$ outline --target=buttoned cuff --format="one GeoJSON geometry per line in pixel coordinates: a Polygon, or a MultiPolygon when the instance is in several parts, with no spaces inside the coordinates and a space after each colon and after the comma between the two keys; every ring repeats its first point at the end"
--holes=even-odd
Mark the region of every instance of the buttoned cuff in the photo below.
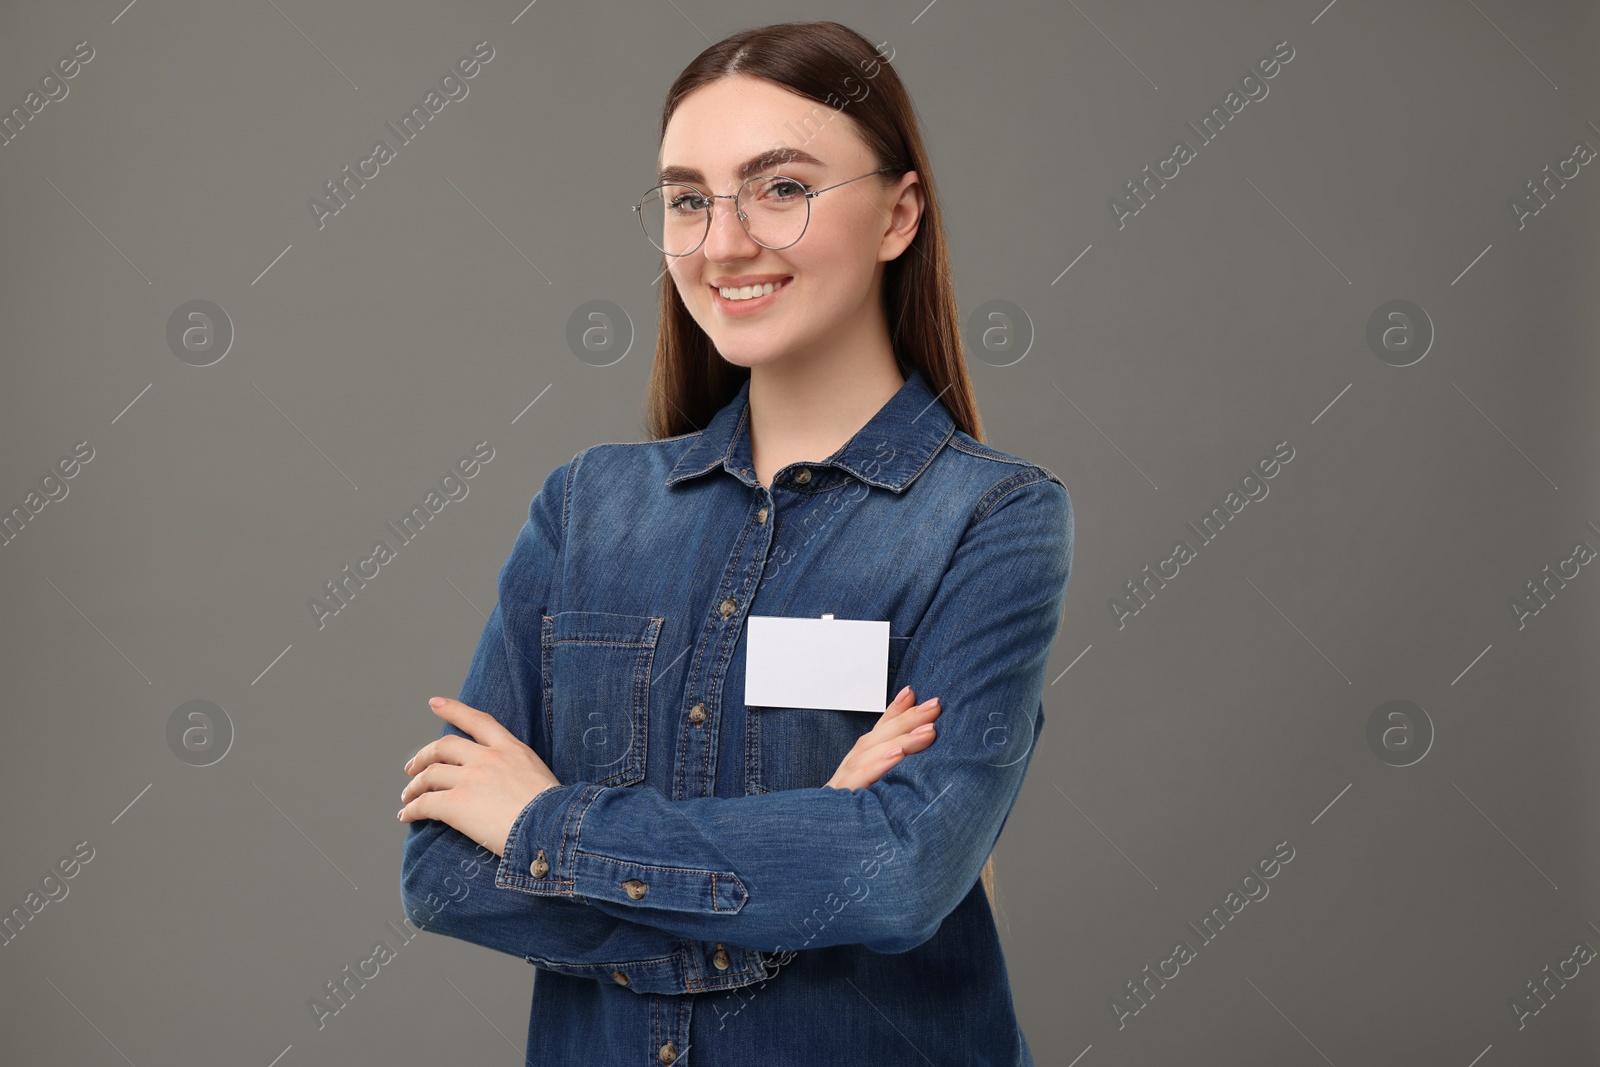
{"type": "Polygon", "coordinates": [[[741,910],[750,895],[734,871],[675,865],[645,829],[638,828],[613,809],[633,798],[633,789],[578,782],[549,787],[529,802],[512,826],[494,885],[538,895],[575,897],[586,904],[590,898],[624,905],[699,913],[735,913],[741,910]],[[596,810],[590,833],[618,847],[604,851],[583,847],[578,835],[592,806],[596,810]],[[619,834],[604,832],[608,817],[613,824],[631,827],[619,834]]]}
{"type": "MultiPolygon", "coordinates": [[[[578,852],[578,830],[589,807],[609,788],[585,781],[549,787],[534,797],[514,820],[495,878],[495,886],[541,896],[564,896],[585,902],[585,891],[605,899],[636,900],[642,881],[615,882],[620,875],[646,872],[657,884],[654,899],[697,910],[738,910],[746,898],[742,886],[730,873],[676,870],[653,865],[638,866],[578,852]]],[[[681,941],[677,953],[651,959],[578,965],[527,954],[528,963],[623,986],[639,993],[683,994],[727,990],[763,982],[774,975],[793,954],[771,953],[726,944],[681,941]]]]}
{"type": "Polygon", "coordinates": [[[586,782],[574,782],[549,787],[537,794],[521,811],[512,826],[495,877],[495,886],[546,896],[572,896],[574,892],[574,868],[577,845],[577,829],[584,812],[605,787],[586,782]]]}
{"type": "Polygon", "coordinates": [[[674,995],[725,991],[761,984],[775,976],[781,967],[793,958],[794,953],[772,953],[716,943],[686,942],[674,954],[654,959],[580,965],[545,960],[535,955],[525,957],[528,963],[569,975],[621,986],[634,992],[674,995]]]}

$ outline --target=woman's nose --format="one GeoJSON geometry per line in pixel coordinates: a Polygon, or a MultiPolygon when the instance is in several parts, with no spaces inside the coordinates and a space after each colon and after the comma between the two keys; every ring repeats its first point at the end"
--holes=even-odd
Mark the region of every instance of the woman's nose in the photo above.
{"type": "Polygon", "coordinates": [[[762,247],[752,239],[738,217],[735,202],[731,200],[713,200],[712,205],[712,222],[704,243],[704,250],[708,258],[717,261],[748,258],[759,253],[762,247]]]}

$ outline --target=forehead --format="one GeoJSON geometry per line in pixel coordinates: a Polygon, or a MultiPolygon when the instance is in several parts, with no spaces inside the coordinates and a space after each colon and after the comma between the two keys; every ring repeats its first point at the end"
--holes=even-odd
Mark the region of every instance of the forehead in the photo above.
{"type": "Polygon", "coordinates": [[[739,177],[743,172],[760,173],[762,168],[747,165],[758,160],[773,165],[787,164],[798,172],[805,164],[834,166],[866,155],[864,147],[835,109],[761,78],[737,75],[706,84],[685,97],[676,108],[663,136],[658,162],[664,176],[676,180],[707,180],[716,182],[739,177]]]}

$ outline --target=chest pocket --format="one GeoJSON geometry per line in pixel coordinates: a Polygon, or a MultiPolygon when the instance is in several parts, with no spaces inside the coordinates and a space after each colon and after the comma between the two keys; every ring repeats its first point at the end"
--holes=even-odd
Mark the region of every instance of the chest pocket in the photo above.
{"type": "MultiPolygon", "coordinates": [[[[763,793],[824,786],[860,737],[877,725],[882,713],[819,709],[751,706],[747,708],[746,793],[763,793]]],[[[896,680],[900,658],[911,637],[890,637],[887,686],[883,704],[885,708],[903,683],[896,680]]]]}
{"type": "Polygon", "coordinates": [[[636,784],[645,778],[650,694],[653,659],[664,618],[611,613],[570,611],[542,617],[541,654],[545,723],[551,743],[551,770],[562,783],[584,781],[611,786],[636,784]]]}

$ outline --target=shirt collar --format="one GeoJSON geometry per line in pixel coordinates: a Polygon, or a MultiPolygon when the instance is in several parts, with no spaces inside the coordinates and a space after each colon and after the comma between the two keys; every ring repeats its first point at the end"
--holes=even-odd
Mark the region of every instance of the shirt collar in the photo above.
{"type": "MultiPolygon", "coordinates": [[[[934,397],[919,369],[911,368],[902,386],[856,434],[831,456],[809,466],[839,468],[870,484],[900,492],[910,484],[954,433],[955,423],[943,405],[934,397]]],[[[744,380],[737,394],[716,415],[685,451],[667,477],[666,486],[707,473],[720,466],[751,487],[756,486],[749,436],[749,379],[744,380]]]]}

